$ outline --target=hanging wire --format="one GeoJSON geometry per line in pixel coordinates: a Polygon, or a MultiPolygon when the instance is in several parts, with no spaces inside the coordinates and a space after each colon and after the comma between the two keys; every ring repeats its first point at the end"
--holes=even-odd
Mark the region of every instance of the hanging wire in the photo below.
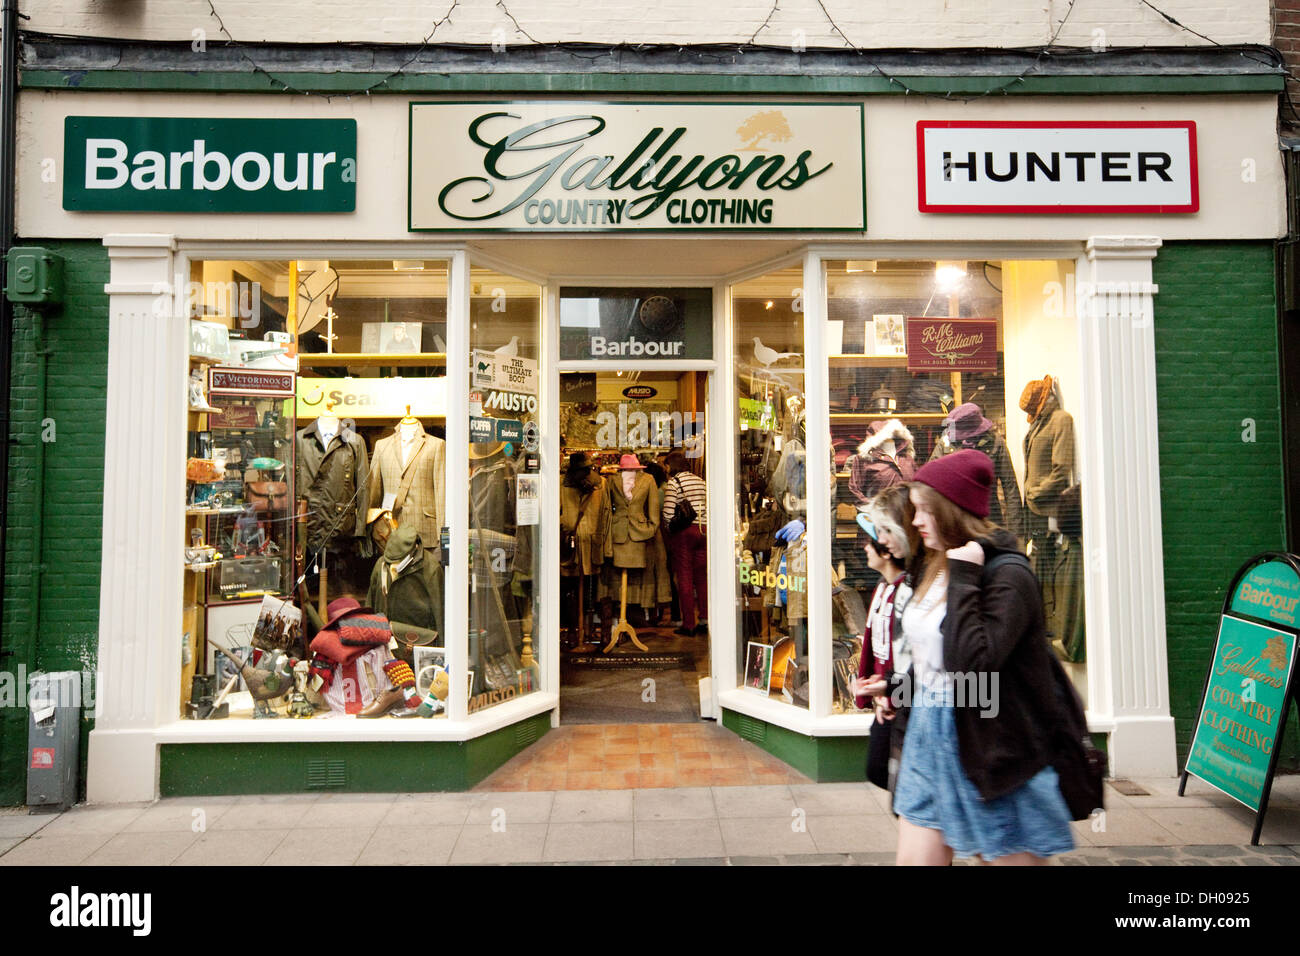
{"type": "Polygon", "coordinates": [[[284,92],[320,96],[329,101],[336,97],[349,97],[363,94],[368,95],[373,91],[382,87],[398,76],[403,75],[407,67],[417,59],[428,46],[433,36],[442,25],[450,22],[451,13],[459,6],[460,0],[452,0],[451,4],[444,15],[434,21],[431,27],[416,49],[399,67],[368,86],[349,91],[343,91],[324,94],[298,88],[274,75],[260,65],[245,52],[242,44],[235,40],[226,27],[212,0],[207,0],[211,15],[216,20],[221,31],[242,59],[249,64],[254,72],[265,77],[271,82],[280,86],[284,92]]]}

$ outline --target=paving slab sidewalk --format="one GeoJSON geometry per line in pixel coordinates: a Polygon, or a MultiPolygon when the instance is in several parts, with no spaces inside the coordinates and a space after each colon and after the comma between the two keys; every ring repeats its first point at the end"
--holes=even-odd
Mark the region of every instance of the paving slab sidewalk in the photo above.
{"type": "MultiPolygon", "coordinates": [[[[0,809],[0,865],[330,865],[413,864],[892,865],[898,829],[885,793],[861,783],[570,791],[383,794],[322,794],[168,798],[149,804],[75,807],[60,814],[31,814],[24,808],[0,809]]],[[[1073,824],[1077,849],[1051,861],[1064,866],[1300,866],[1300,775],[1276,779],[1260,846],[1249,846],[1253,815],[1239,803],[1194,779],[1180,799],[1175,777],[1108,782],[1105,816],[1073,824]]]]}

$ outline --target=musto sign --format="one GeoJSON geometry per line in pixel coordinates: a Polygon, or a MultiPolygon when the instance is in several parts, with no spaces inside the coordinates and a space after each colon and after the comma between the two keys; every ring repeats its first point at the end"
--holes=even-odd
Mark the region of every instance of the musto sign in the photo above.
{"type": "Polygon", "coordinates": [[[410,105],[409,228],[415,230],[603,231],[702,229],[712,230],[865,229],[862,107],[858,105],[767,104],[546,103],[414,103],[410,105]]]}

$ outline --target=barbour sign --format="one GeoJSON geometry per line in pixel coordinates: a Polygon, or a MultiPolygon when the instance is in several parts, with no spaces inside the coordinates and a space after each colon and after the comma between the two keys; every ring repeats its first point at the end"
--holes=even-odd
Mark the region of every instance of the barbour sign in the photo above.
{"type": "Polygon", "coordinates": [[[68,116],[64,126],[64,209],[75,211],[263,213],[353,212],[356,204],[356,120],[301,119],[208,119],[177,117],[124,117],[68,116]]]}
{"type": "Polygon", "coordinates": [[[411,230],[608,231],[653,230],[861,230],[865,228],[862,106],[852,104],[478,102],[410,104],[409,226],[411,230]]]}

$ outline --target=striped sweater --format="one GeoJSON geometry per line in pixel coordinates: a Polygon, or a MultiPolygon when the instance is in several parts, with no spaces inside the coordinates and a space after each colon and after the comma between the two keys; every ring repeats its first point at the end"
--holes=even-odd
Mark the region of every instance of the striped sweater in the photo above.
{"type": "Polygon", "coordinates": [[[706,525],[706,482],[691,472],[681,472],[669,479],[664,488],[664,503],[662,515],[663,524],[665,529],[676,511],[678,503],[685,496],[696,512],[695,524],[699,526],[706,525]]]}

